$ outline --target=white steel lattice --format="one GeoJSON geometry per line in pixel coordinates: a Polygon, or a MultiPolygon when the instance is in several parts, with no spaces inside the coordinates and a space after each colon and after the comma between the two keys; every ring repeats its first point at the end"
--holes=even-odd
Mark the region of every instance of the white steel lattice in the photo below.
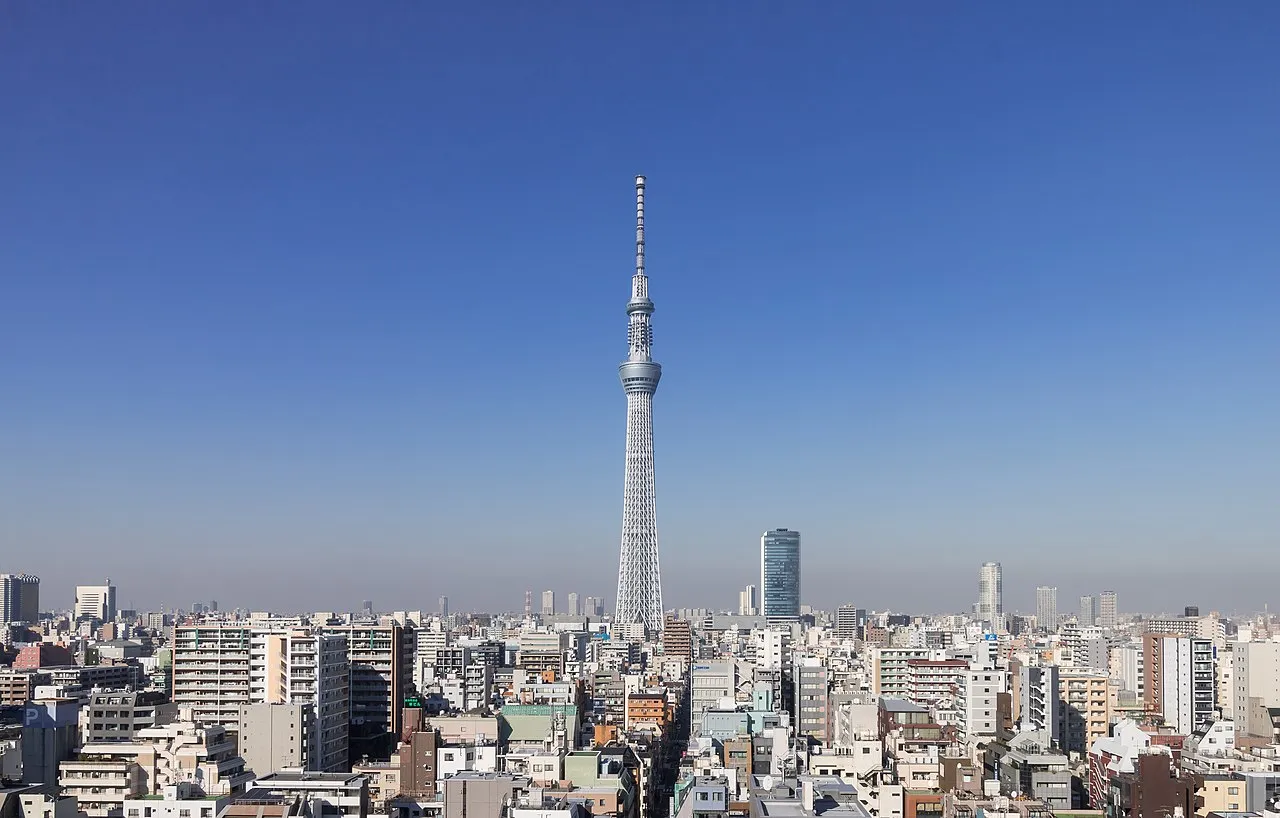
{"type": "Polygon", "coordinates": [[[643,623],[647,632],[656,633],[662,629],[663,615],[656,515],[656,497],[653,458],[652,403],[662,369],[651,357],[653,303],[649,298],[644,262],[644,177],[637,177],[636,269],[632,281],[632,294],[627,306],[629,358],[618,369],[627,399],[627,423],[623,513],[616,615],[614,620],[623,624],[643,623]]]}

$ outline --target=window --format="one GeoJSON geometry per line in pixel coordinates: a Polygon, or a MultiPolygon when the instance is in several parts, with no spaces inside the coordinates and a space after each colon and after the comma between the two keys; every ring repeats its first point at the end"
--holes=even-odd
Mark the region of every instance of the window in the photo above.
{"type": "Polygon", "coordinates": [[[190,818],[190,809],[179,809],[179,818],[190,818]]]}
{"type": "Polygon", "coordinates": [[[1239,806],[1238,802],[1228,803],[1228,809],[1234,811],[1239,810],[1239,806]]]}
{"type": "Polygon", "coordinates": [[[1228,787],[1227,791],[1229,795],[1239,795],[1239,786],[1232,786],[1228,787]]]}

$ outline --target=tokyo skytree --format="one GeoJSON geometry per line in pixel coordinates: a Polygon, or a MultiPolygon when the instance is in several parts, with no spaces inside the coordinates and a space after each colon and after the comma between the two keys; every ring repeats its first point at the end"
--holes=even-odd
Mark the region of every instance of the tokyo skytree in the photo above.
{"type": "Polygon", "coordinates": [[[661,366],[651,359],[653,301],[649,298],[645,261],[644,207],[645,176],[636,176],[636,242],[635,265],[630,299],[627,305],[629,355],[619,367],[619,375],[627,400],[627,423],[622,530],[615,622],[623,624],[643,623],[646,632],[656,633],[662,630],[663,616],[656,515],[656,501],[653,452],[652,403],[661,374],[661,366]]]}

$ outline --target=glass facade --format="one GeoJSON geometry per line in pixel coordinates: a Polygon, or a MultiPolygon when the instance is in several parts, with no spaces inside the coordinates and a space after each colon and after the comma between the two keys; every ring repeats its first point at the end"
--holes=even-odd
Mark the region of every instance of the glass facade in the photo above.
{"type": "Polygon", "coordinates": [[[761,614],[769,620],[797,620],[800,614],[800,532],[786,529],[776,529],[764,533],[761,539],[761,614]]]}

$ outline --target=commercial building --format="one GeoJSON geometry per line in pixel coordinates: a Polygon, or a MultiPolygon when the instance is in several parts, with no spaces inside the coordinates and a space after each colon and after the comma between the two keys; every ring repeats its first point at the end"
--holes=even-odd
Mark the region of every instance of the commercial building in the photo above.
{"type": "Polygon", "coordinates": [[[77,586],[74,609],[74,615],[77,620],[86,619],[108,622],[115,619],[117,610],[116,605],[116,589],[108,579],[104,585],[91,585],[77,586]]]}
{"type": "Polygon", "coordinates": [[[715,708],[720,700],[734,697],[737,685],[736,663],[732,660],[697,662],[692,668],[690,686],[690,699],[691,735],[697,736],[700,729],[705,712],[715,708]]]}
{"type": "Polygon", "coordinates": [[[798,620],[800,615],[801,573],[800,532],[786,529],[777,529],[764,532],[761,538],[761,612],[768,622],[786,622],[798,620]]]}
{"type": "Polygon", "coordinates": [[[554,590],[546,590],[542,592],[541,601],[541,612],[544,617],[554,616],[556,612],[555,594],[554,590]]]}
{"type": "Polygon", "coordinates": [[[0,574],[0,624],[23,623],[33,624],[39,621],[39,596],[40,580],[36,576],[24,574],[6,574],[0,574]]]}

